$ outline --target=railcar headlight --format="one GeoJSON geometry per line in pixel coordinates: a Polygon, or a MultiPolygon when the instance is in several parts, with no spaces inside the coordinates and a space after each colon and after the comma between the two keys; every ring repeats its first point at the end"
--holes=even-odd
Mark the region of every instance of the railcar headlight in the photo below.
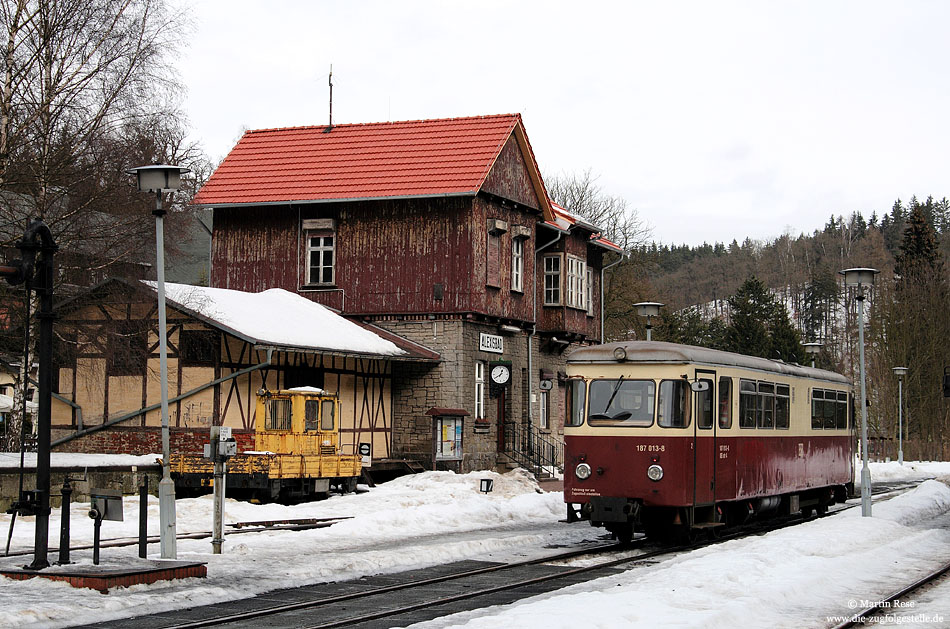
{"type": "Polygon", "coordinates": [[[591,468],[587,463],[581,463],[576,466],[575,472],[576,476],[581,480],[585,480],[590,477],[591,473],[591,468]]]}
{"type": "Polygon", "coordinates": [[[660,465],[654,464],[649,466],[647,470],[647,475],[649,479],[655,482],[661,480],[664,474],[663,468],[660,465]]]}

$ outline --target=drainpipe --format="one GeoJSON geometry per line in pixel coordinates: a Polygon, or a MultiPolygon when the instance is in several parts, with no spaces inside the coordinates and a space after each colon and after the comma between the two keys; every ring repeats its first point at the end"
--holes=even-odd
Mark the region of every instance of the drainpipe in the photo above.
{"type": "Polygon", "coordinates": [[[605,319],[604,300],[605,290],[604,283],[605,271],[619,264],[623,259],[629,255],[629,252],[623,251],[618,260],[602,268],[600,272],[600,294],[601,328],[600,326],[601,337],[600,342],[602,344],[606,342],[605,333],[605,319]]]}
{"type": "MultiPolygon", "coordinates": [[[[533,377],[533,363],[532,356],[533,338],[536,333],[537,309],[537,269],[535,267],[533,294],[532,328],[527,338],[527,369],[529,382],[527,402],[529,422],[533,420],[532,387],[529,385],[533,377]]],[[[536,267],[537,267],[538,253],[559,241],[565,232],[558,231],[557,236],[549,242],[536,249],[536,267]]]]}

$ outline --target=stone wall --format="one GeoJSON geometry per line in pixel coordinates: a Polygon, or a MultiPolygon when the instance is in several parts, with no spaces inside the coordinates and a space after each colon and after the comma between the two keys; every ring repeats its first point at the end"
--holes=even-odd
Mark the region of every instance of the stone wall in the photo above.
{"type": "Polygon", "coordinates": [[[508,422],[531,423],[537,425],[541,395],[539,384],[542,370],[552,375],[553,389],[548,392],[549,402],[550,433],[561,441],[563,437],[563,393],[556,374],[564,371],[567,351],[560,352],[563,345],[553,345],[536,335],[532,340],[532,366],[529,374],[527,356],[528,332],[500,333],[498,325],[455,319],[378,321],[376,324],[441,353],[442,362],[434,366],[403,363],[393,370],[393,434],[394,456],[418,460],[428,468],[451,469],[462,472],[494,468],[498,462],[498,399],[490,396],[490,376],[486,368],[484,419],[475,418],[475,361],[511,361],[512,377],[505,396],[504,414],[508,422]],[[434,407],[465,409],[469,414],[463,421],[462,461],[435,464],[433,452],[433,418],[425,413],[434,407]],[[478,350],[480,332],[503,337],[504,350],[502,354],[478,350]],[[528,397],[534,395],[532,419],[528,417],[528,397]]]}

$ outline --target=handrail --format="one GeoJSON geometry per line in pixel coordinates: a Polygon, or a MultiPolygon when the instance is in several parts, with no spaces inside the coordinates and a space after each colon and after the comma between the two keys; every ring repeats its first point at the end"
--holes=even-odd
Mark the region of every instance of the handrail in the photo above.
{"type": "Polygon", "coordinates": [[[505,424],[505,446],[503,454],[519,465],[529,470],[536,478],[540,478],[546,474],[553,476],[556,471],[563,471],[563,462],[564,448],[563,443],[547,434],[541,433],[539,429],[531,425],[512,422],[505,424]]]}

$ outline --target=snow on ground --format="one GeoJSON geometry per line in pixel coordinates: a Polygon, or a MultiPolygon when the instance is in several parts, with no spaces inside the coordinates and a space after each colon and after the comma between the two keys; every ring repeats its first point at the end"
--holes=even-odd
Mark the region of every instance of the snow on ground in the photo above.
{"type": "MultiPolygon", "coordinates": [[[[267,532],[227,536],[222,555],[212,555],[210,539],[178,541],[179,559],[208,562],[208,577],[115,589],[107,595],[39,579],[21,582],[0,578],[0,626],[60,627],[246,597],[272,589],[409,569],[465,559],[504,560],[538,555],[547,546],[596,541],[604,532],[585,523],[559,524],[564,512],[561,492],[540,493],[532,478],[518,470],[507,474],[431,472],[397,479],[363,493],[295,506],[263,505],[226,501],[227,522],[294,518],[352,516],[328,528],[294,532],[267,532]],[[479,479],[491,477],[496,482],[492,494],[478,493],[479,479]]],[[[758,537],[736,540],[511,605],[449,617],[424,626],[499,627],[746,627],[751,626],[812,627],[829,626],[828,614],[852,614],[861,601],[880,598],[935,565],[950,560],[950,488],[943,482],[926,481],[917,489],[874,505],[873,518],[861,518],[859,508],[758,537]]],[[[950,475],[950,463],[907,463],[900,470],[896,463],[871,464],[872,479],[902,480],[950,475]]],[[[207,497],[177,501],[178,532],[207,531],[211,528],[212,500],[207,497]]],[[[103,537],[136,536],[138,503],[134,497],[125,497],[125,522],[103,522],[103,537]]],[[[92,542],[92,522],[86,518],[87,504],[72,505],[73,546],[92,542]]],[[[12,549],[32,549],[32,518],[17,518],[12,549]]],[[[102,563],[135,561],[136,547],[101,549],[102,563]]],[[[918,626],[950,626],[949,596],[935,596],[931,604],[943,604],[945,622],[918,626]]],[[[149,498],[150,532],[154,533],[158,519],[157,499],[149,498]]],[[[78,567],[91,564],[91,550],[71,553],[78,567]]],[[[50,524],[52,546],[59,537],[58,511],[54,511],[50,524]]],[[[4,560],[19,566],[30,562],[30,556],[4,560]]],[[[0,529],[7,531],[10,516],[2,515],[0,529]]],[[[158,544],[148,549],[157,558],[158,544]]]]}

